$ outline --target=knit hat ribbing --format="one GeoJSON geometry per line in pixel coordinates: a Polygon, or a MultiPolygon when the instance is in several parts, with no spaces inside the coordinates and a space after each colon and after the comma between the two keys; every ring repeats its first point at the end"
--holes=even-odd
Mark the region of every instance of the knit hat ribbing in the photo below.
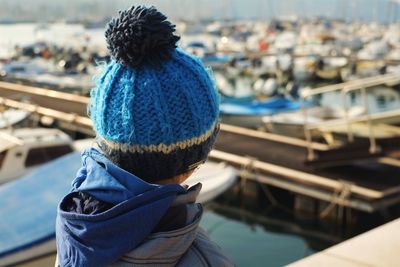
{"type": "Polygon", "coordinates": [[[219,113],[219,97],[213,81],[209,73],[198,59],[176,48],[175,44],[179,37],[173,35],[174,26],[167,21],[165,17],[154,8],[134,7],[126,11],[120,12],[119,17],[112,20],[109,24],[106,34],[109,50],[114,60],[106,66],[101,76],[97,79],[96,86],[92,91],[89,109],[95,130],[103,140],[108,152],[123,161],[120,155],[130,153],[129,158],[134,158],[136,163],[132,170],[141,173],[143,179],[155,181],[161,179],[170,178],[183,172],[192,164],[205,159],[215,139],[215,131],[219,113]],[[182,166],[182,154],[187,159],[186,166],[182,166]],[[180,163],[174,166],[174,158],[180,159],[180,163]],[[150,168],[159,168],[156,171],[145,172],[150,168]],[[166,167],[165,162],[170,163],[166,167]]]}

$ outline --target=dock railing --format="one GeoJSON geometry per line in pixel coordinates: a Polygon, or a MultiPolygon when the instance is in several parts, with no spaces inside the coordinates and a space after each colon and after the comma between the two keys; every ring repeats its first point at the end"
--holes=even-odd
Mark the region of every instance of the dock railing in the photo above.
{"type": "Polygon", "coordinates": [[[354,141],[354,134],[352,128],[352,124],[359,122],[366,122],[368,126],[369,152],[371,153],[375,153],[379,152],[379,147],[377,146],[373,123],[377,121],[400,116],[400,110],[380,112],[379,113],[371,114],[368,102],[367,90],[379,85],[387,84],[391,84],[391,85],[400,83],[400,74],[386,74],[352,81],[318,88],[305,91],[301,93],[301,98],[302,110],[304,118],[304,132],[307,145],[307,159],[311,161],[315,159],[315,155],[314,150],[311,144],[313,143],[312,136],[312,130],[318,129],[322,126],[329,126],[346,125],[347,135],[347,139],[350,144],[354,141]],[[313,96],[320,95],[333,92],[340,92],[341,96],[344,113],[344,118],[338,119],[333,119],[316,123],[309,123],[308,116],[308,109],[306,103],[307,100],[313,96]],[[363,106],[365,110],[365,115],[354,117],[349,117],[349,107],[347,101],[347,93],[356,91],[360,91],[363,101],[363,106]]]}

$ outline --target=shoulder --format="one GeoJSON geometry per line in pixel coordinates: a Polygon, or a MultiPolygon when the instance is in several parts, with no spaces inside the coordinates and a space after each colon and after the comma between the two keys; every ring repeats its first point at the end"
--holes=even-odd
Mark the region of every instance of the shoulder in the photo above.
{"type": "Polygon", "coordinates": [[[232,262],[225,256],[221,248],[217,244],[210,240],[204,229],[198,228],[197,236],[195,240],[189,249],[186,253],[181,259],[177,266],[181,267],[188,266],[226,267],[234,266],[232,262]]]}

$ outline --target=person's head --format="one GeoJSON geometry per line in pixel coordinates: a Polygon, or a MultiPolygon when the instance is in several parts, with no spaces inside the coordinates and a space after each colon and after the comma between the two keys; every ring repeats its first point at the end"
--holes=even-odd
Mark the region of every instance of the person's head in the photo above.
{"type": "Polygon", "coordinates": [[[176,47],[179,37],[174,34],[175,28],[164,15],[152,7],[137,6],[121,12],[118,16],[110,21],[105,34],[108,47],[112,59],[96,82],[96,87],[92,90],[89,111],[98,139],[99,146],[109,159],[122,168],[151,183],[180,182],[187,178],[198,165],[205,161],[215,141],[218,131],[219,97],[212,78],[199,59],[189,55],[176,47]]]}

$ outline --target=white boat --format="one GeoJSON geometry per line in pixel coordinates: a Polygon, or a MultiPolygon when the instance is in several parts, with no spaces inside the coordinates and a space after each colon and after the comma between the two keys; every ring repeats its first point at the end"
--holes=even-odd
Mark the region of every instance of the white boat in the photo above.
{"type": "Polygon", "coordinates": [[[287,112],[291,112],[297,110],[301,107],[301,102],[287,98],[273,97],[268,99],[264,100],[233,102],[226,101],[221,103],[220,108],[220,115],[222,123],[230,124],[242,127],[254,128],[258,128],[264,126],[263,118],[270,115],[275,114],[287,112]]]}
{"type": "Polygon", "coordinates": [[[278,70],[278,66],[277,61],[278,61],[277,56],[264,56],[260,58],[261,62],[261,68],[263,71],[265,73],[269,75],[275,75],[278,70]]]}
{"type": "Polygon", "coordinates": [[[0,184],[6,183],[23,175],[40,165],[73,151],[73,142],[69,136],[61,131],[56,129],[40,128],[19,128],[21,129],[1,130],[0,133],[0,184]]]}
{"type": "Polygon", "coordinates": [[[76,151],[81,151],[85,148],[93,144],[93,139],[85,139],[76,141],[72,140],[69,136],[60,130],[56,129],[42,128],[22,128],[12,129],[0,130],[0,185],[21,177],[41,165],[71,152],[76,151]]]}
{"type": "Polygon", "coordinates": [[[359,59],[370,60],[376,60],[384,58],[389,51],[389,46],[386,40],[384,40],[380,39],[380,40],[370,42],[370,43],[366,44],[364,48],[359,51],[357,55],[359,59]]]}
{"type": "Polygon", "coordinates": [[[251,85],[252,84],[252,80],[247,78],[239,79],[229,78],[219,72],[214,72],[214,76],[218,90],[222,93],[220,94],[231,97],[238,97],[236,98],[245,97],[249,97],[254,96],[255,93],[251,85]]]}
{"type": "Polygon", "coordinates": [[[24,121],[29,117],[30,113],[30,112],[24,110],[14,109],[8,109],[0,113],[0,129],[2,129],[12,127],[23,122],[24,121]]]}
{"type": "MultiPolygon", "coordinates": [[[[262,119],[266,126],[264,127],[269,131],[278,134],[299,138],[304,138],[304,124],[306,123],[304,114],[302,109],[297,111],[288,113],[281,113],[270,116],[266,116],[262,119]]],[[[316,107],[311,107],[307,109],[307,124],[317,124],[327,120],[344,118],[346,116],[345,109],[337,107],[318,106],[316,107]]],[[[365,109],[360,106],[356,106],[348,109],[347,114],[348,117],[353,118],[361,115],[365,113],[365,109]]],[[[314,132],[313,135],[320,135],[320,133],[314,132]]]]}
{"type": "Polygon", "coordinates": [[[321,64],[320,64],[319,68],[317,68],[315,72],[317,77],[321,78],[322,79],[329,80],[338,79],[340,76],[340,69],[344,67],[348,64],[348,62],[347,58],[343,57],[339,57],[337,58],[328,58],[322,59],[320,60],[321,64]]]}
{"type": "Polygon", "coordinates": [[[340,69],[340,74],[342,81],[346,82],[363,78],[381,75],[382,70],[385,66],[383,62],[378,60],[377,61],[363,62],[357,63],[356,65],[349,67],[344,67],[340,69]]]}
{"type": "Polygon", "coordinates": [[[31,62],[17,61],[12,61],[8,63],[0,64],[0,76],[8,76],[18,78],[28,78],[33,75],[46,73],[46,69],[43,67],[31,62]]]}
{"type": "Polygon", "coordinates": [[[399,73],[400,75],[400,65],[396,65],[398,66],[388,66],[387,69],[387,73],[399,73]]]}
{"type": "Polygon", "coordinates": [[[233,167],[229,166],[224,163],[207,162],[192,174],[183,184],[188,184],[186,185],[192,186],[198,183],[202,183],[202,189],[197,199],[198,202],[203,203],[208,202],[212,200],[224,192],[228,189],[233,186],[236,181],[237,176],[236,171],[233,167]]]}
{"type": "Polygon", "coordinates": [[[274,78],[262,79],[264,78],[258,78],[253,85],[253,90],[258,93],[269,97],[273,96],[277,92],[278,88],[278,83],[276,79],[274,78]]]}
{"type": "Polygon", "coordinates": [[[282,51],[285,52],[293,50],[297,43],[297,36],[295,32],[290,32],[289,31],[281,33],[276,37],[274,45],[277,50],[278,48],[278,51],[282,51]]]}
{"type": "Polygon", "coordinates": [[[394,49],[387,54],[386,58],[390,60],[400,60],[400,48],[396,48],[398,49],[394,49]]]}
{"type": "Polygon", "coordinates": [[[292,69],[293,75],[293,77],[295,81],[304,81],[312,79],[314,76],[316,61],[317,60],[313,57],[300,57],[294,59],[293,70],[292,69]]]}

